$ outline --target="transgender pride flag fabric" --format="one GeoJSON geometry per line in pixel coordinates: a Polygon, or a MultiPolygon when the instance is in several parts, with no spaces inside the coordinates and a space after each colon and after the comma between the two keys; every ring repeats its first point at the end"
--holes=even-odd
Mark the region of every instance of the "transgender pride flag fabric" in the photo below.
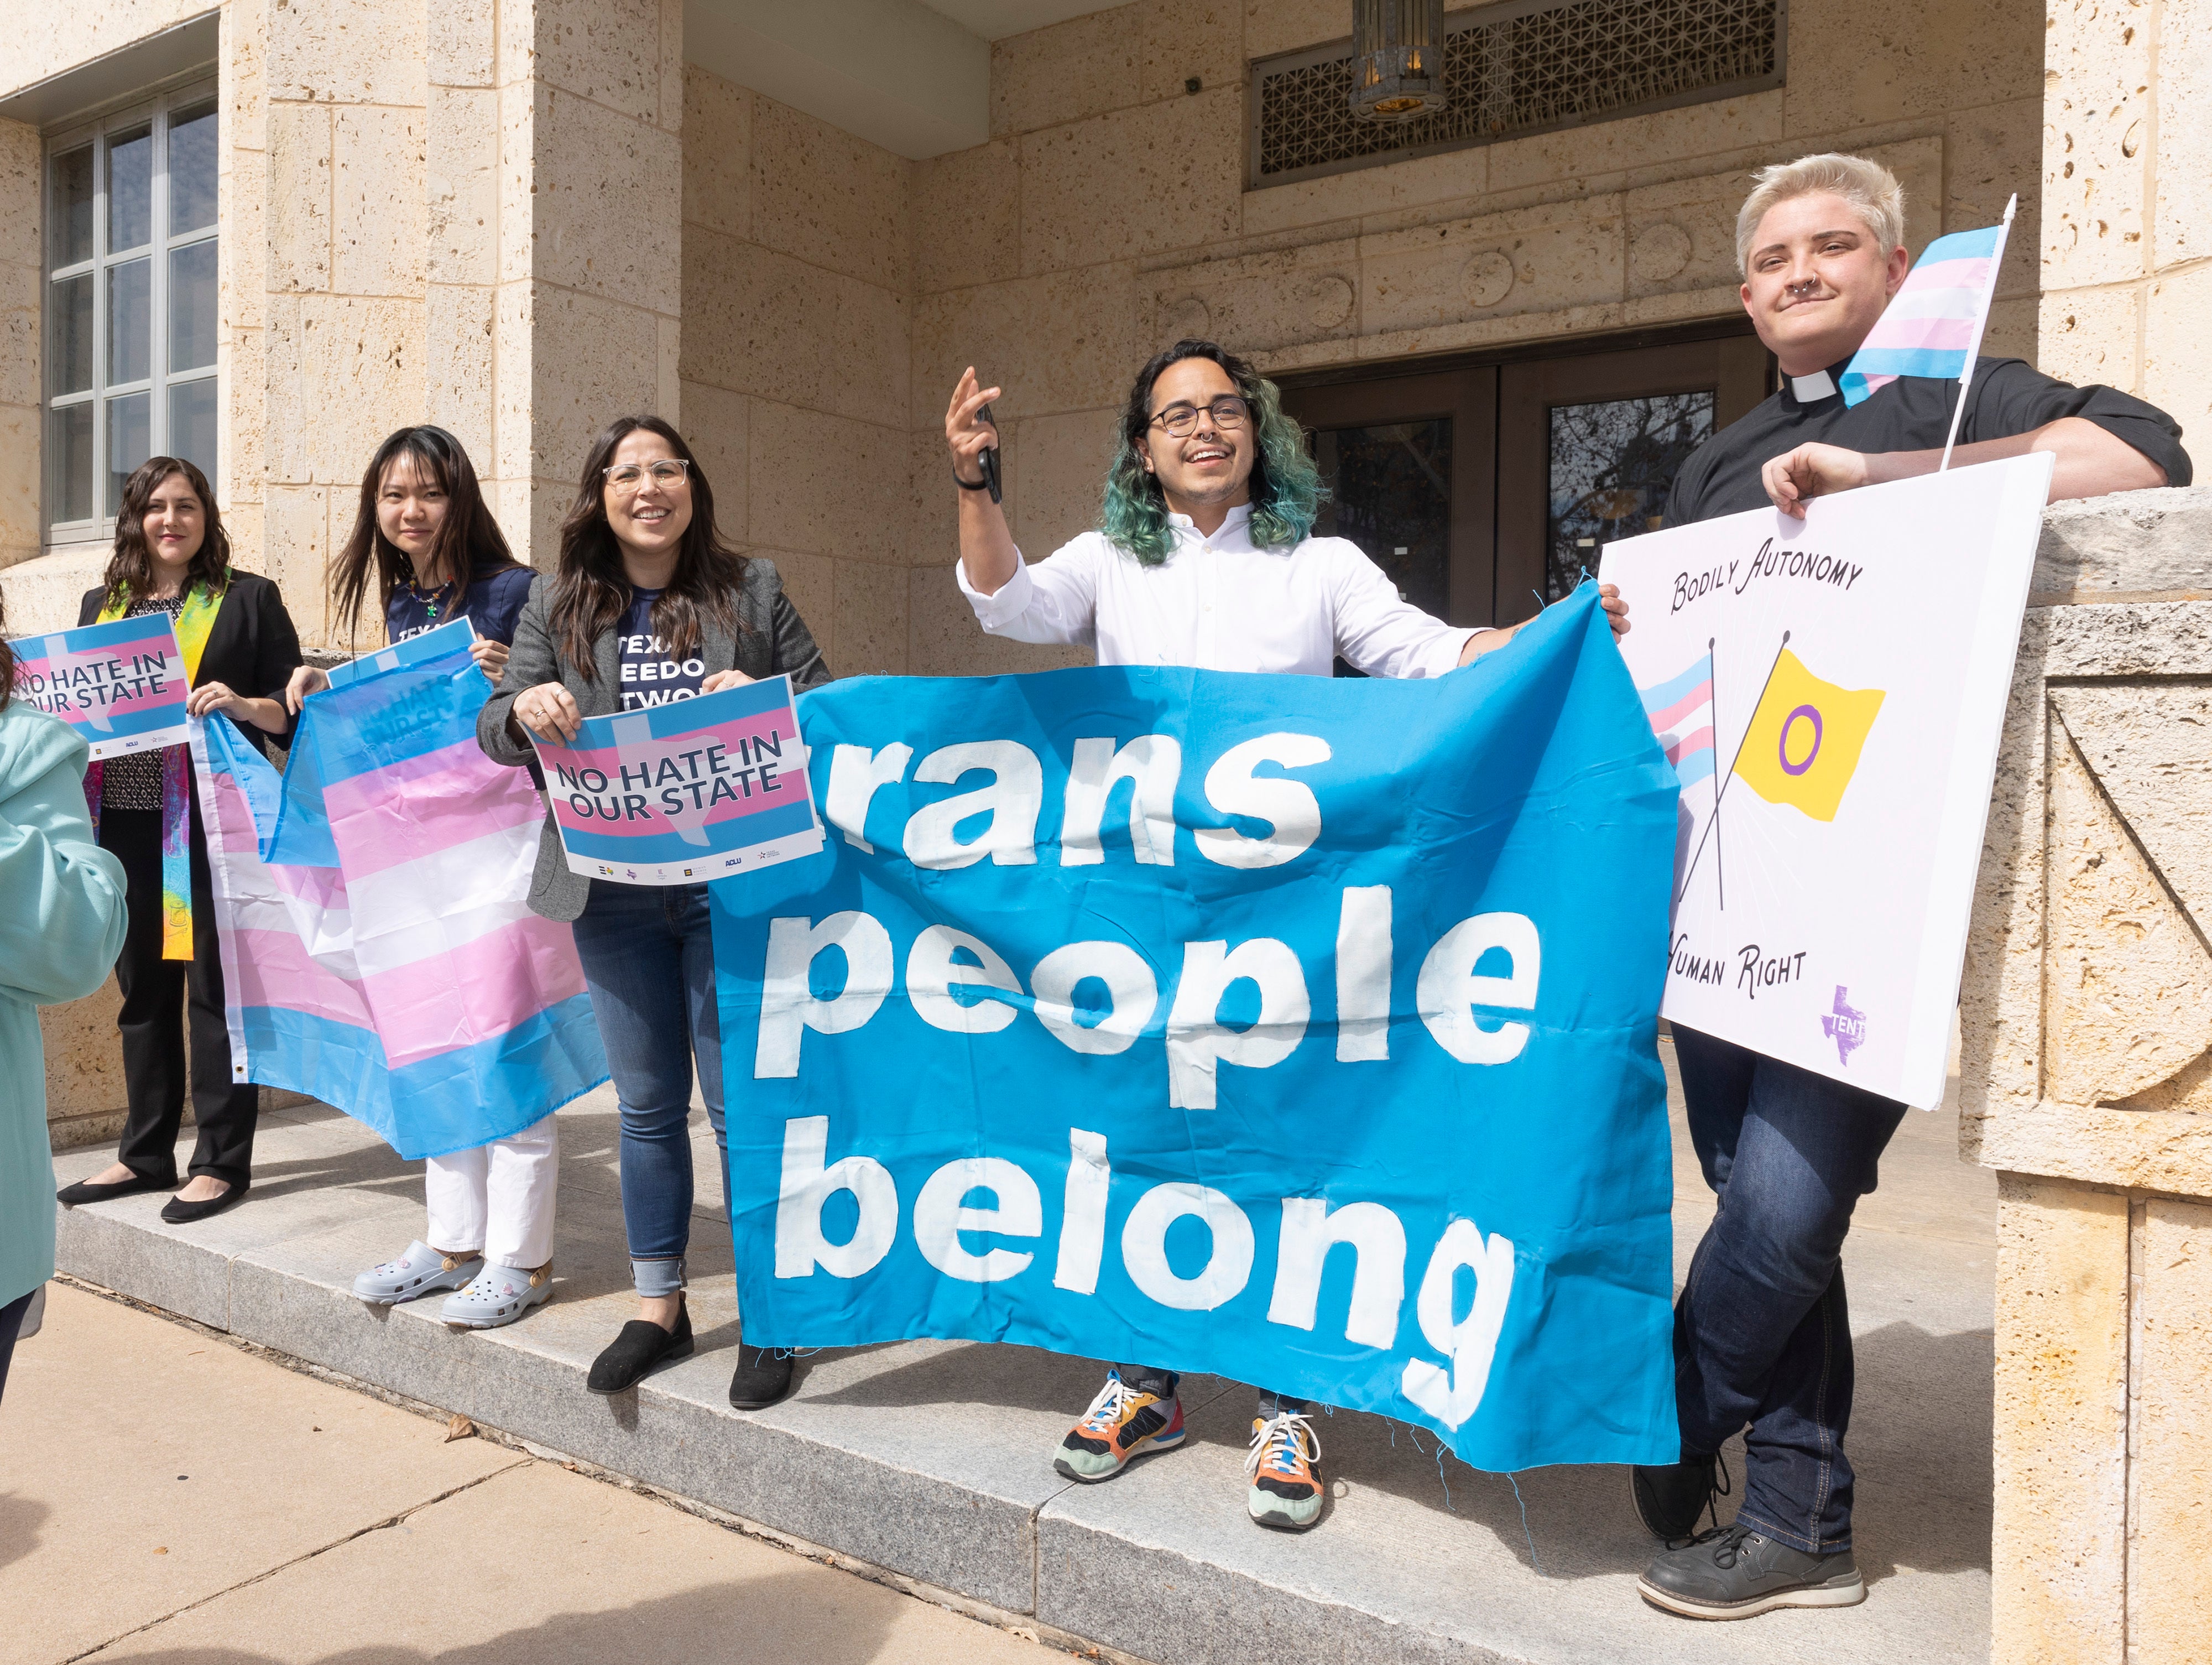
{"type": "Polygon", "coordinates": [[[1854,407],[1884,386],[1901,376],[1961,380],[1978,348],[1997,265],[2001,260],[2008,223],[1939,237],[1929,244],[1838,380],[1846,406],[1854,407]]]}
{"type": "Polygon", "coordinates": [[[409,1159],[466,1150],[519,1131],[608,1077],[606,1064],[569,929],[530,912],[526,901],[545,812],[526,772],[492,764],[475,741],[475,718],[490,688],[462,644],[457,652],[372,674],[309,698],[283,778],[222,717],[195,724],[192,741],[216,898],[236,1078],[306,1093],[364,1121],[409,1159]]]}
{"type": "Polygon", "coordinates": [[[1638,689],[1639,696],[1668,763],[1674,767],[1682,787],[1711,778],[1715,771],[1711,655],[1700,656],[1680,674],[1651,687],[1638,689]]]}

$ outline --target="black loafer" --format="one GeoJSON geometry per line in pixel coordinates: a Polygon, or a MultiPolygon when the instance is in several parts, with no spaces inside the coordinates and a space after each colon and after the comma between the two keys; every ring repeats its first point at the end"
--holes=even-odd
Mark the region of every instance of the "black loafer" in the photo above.
{"type": "Polygon", "coordinates": [[[739,1342],[739,1360],[730,1383],[729,1403],[739,1411],[753,1411],[767,1407],[783,1399],[790,1390],[793,1376],[793,1359],[787,1351],[758,1348],[739,1342]]]}
{"type": "Polygon", "coordinates": [[[673,1333],[647,1319],[632,1320],[626,1323],[614,1341],[596,1357],[586,1382],[589,1392],[605,1396],[624,1393],[657,1367],[690,1356],[693,1351],[693,1335],[686,1303],[673,1333]]]}
{"type": "Polygon", "coordinates": [[[219,1197],[200,1201],[188,1201],[179,1197],[173,1198],[161,1210],[161,1219],[168,1223],[177,1225],[191,1224],[216,1216],[229,1209],[243,1199],[249,1188],[246,1182],[234,1182],[219,1197]]]}
{"type": "Polygon", "coordinates": [[[1672,1465],[1633,1467],[1632,1473],[1632,1498],[1639,1519],[1655,1537],[1670,1543],[1687,1539],[1698,1530],[1699,1520],[1717,1497],[1729,1495],[1732,1485],[1723,1460],[1717,1455],[1688,1456],[1672,1465]]]}
{"type": "Polygon", "coordinates": [[[173,1174],[164,1180],[155,1180],[135,1174],[127,1180],[106,1184],[80,1180],[63,1187],[57,1193],[57,1202],[64,1206],[74,1207],[143,1192],[177,1189],[178,1181],[173,1174]]]}

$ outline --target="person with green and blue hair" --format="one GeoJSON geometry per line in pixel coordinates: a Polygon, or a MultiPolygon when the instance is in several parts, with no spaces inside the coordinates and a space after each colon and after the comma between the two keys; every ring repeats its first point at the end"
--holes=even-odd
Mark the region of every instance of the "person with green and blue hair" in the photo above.
{"type": "MultiPolygon", "coordinates": [[[[1349,540],[1311,535],[1325,491],[1299,425],[1282,410],[1278,389],[1243,358],[1207,340],[1183,339],[1154,357],[1137,375],[1122,413],[1099,523],[1032,567],[1022,557],[988,484],[981,454],[1000,444],[986,408],[1004,389],[980,387],[972,366],[961,377],[948,407],[945,432],[960,493],[958,583],[987,632],[1035,643],[1093,646],[1100,664],[1174,665],[1208,669],[1331,675],[1337,656],[1371,676],[1409,678],[1443,675],[1509,641],[1514,630],[1452,627],[1405,601],[1380,569],[1349,540]]],[[[1122,1363],[1060,1444],[1053,1461],[1062,1476],[1086,1483],[1113,1479],[1135,1457],[1182,1444],[1186,1432],[1175,1371],[1122,1363]]],[[[1306,1401],[1261,1391],[1246,1463],[1249,1517],[1263,1527],[1303,1532],[1319,1522],[1324,1497],[1306,1401]]],[[[1626,631],[1626,606],[1609,585],[1601,592],[1616,634],[1626,631]]]]}

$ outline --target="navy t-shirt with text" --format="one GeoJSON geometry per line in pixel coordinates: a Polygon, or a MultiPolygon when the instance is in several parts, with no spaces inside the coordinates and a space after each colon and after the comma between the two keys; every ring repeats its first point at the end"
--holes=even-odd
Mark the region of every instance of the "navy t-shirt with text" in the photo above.
{"type": "Polygon", "coordinates": [[[511,646],[520,612],[526,601],[536,573],[527,566],[516,565],[478,570],[468,585],[465,595],[453,599],[450,590],[442,594],[434,618],[431,605],[405,584],[395,589],[386,606],[387,639],[394,644],[447,624],[465,613],[478,637],[511,646]]]}
{"type": "Polygon", "coordinates": [[[661,591],[638,589],[619,625],[618,639],[622,708],[628,712],[697,696],[705,676],[703,662],[695,654],[680,661],[670,655],[666,642],[653,634],[650,613],[661,591]]]}

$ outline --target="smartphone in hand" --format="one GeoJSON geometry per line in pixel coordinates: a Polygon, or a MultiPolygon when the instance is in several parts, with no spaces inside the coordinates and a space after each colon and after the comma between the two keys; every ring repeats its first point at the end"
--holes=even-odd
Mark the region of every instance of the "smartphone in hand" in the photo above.
{"type": "MultiPolygon", "coordinates": [[[[990,497],[994,503],[1000,503],[1003,500],[999,453],[996,447],[988,447],[978,454],[990,497]]],[[[976,413],[978,420],[995,427],[995,419],[989,404],[985,404],[976,413]]]]}

